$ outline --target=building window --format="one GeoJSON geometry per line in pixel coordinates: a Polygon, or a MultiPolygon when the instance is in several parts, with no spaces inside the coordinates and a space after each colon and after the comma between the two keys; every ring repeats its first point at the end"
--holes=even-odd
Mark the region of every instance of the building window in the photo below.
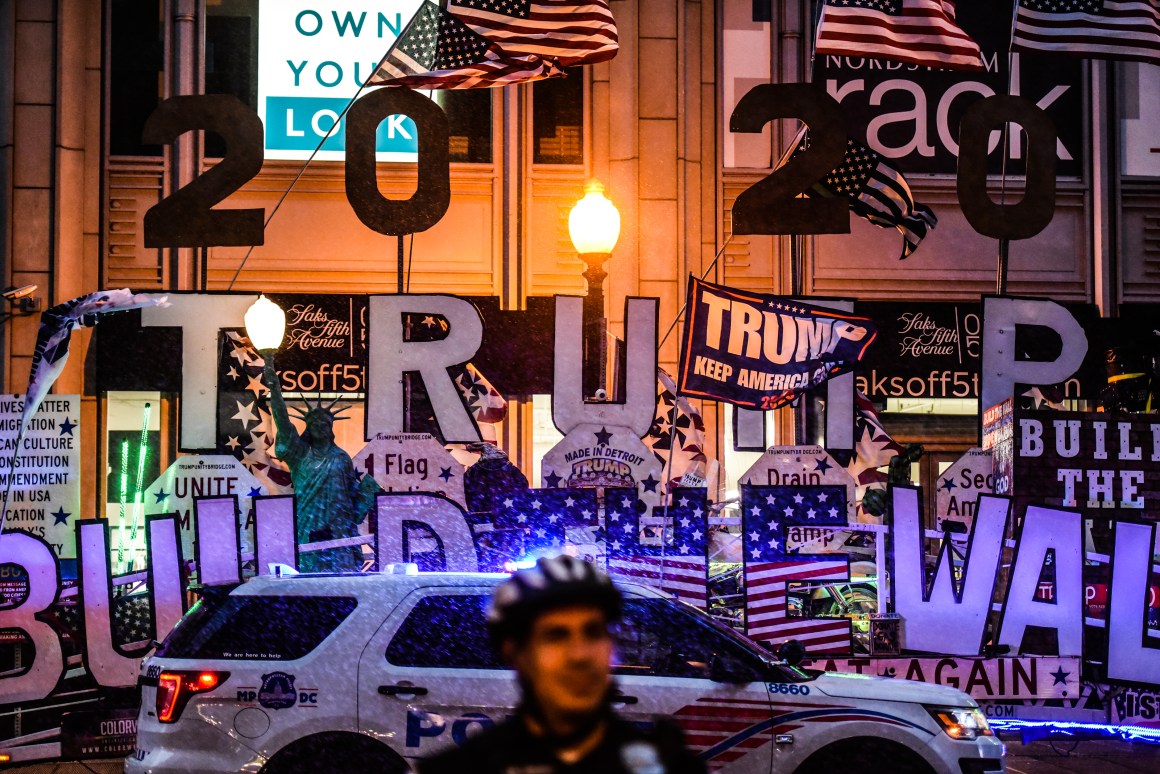
{"type": "Polygon", "coordinates": [[[449,122],[449,155],[452,162],[492,163],[491,111],[492,89],[434,91],[431,98],[446,112],[449,122]]]}
{"type": "Polygon", "coordinates": [[[156,107],[160,99],[163,74],[163,37],[160,6],[132,0],[112,0],[110,5],[109,90],[109,146],[111,155],[134,156],[162,156],[162,146],[142,144],[142,130],[148,117],[156,107]]]}
{"type": "Polygon", "coordinates": [[[533,133],[534,137],[533,162],[539,164],[583,164],[583,150],[584,84],[583,67],[566,69],[567,77],[540,81],[533,84],[533,133]]]}

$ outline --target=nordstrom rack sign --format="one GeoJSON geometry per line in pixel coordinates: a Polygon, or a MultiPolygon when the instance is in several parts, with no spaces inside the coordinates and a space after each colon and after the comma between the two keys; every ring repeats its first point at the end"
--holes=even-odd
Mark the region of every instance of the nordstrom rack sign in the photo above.
{"type": "MultiPolygon", "coordinates": [[[[259,0],[258,93],[259,113],[265,127],[265,159],[306,160],[342,115],[343,111],[419,7],[422,0],[259,0]]],[[[415,161],[417,156],[417,134],[411,118],[393,115],[378,126],[377,148],[379,161],[415,161]]],[[[330,135],[315,158],[322,160],[343,160],[345,148],[345,119],[330,135]]]]}

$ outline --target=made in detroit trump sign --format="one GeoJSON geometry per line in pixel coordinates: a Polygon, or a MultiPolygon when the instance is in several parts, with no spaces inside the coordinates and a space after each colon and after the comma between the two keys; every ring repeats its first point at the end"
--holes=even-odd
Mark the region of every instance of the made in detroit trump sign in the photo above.
{"type": "Polygon", "coordinates": [[[864,355],[878,333],[870,319],[815,306],[791,298],[740,291],[690,278],[686,321],[684,326],[678,390],[680,394],[725,401],[740,406],[761,409],[776,409],[833,376],[850,371],[864,355]]]}

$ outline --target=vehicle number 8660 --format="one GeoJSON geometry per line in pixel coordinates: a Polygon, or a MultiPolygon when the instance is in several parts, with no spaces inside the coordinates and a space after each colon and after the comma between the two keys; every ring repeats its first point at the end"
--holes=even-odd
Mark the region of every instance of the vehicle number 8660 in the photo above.
{"type": "Polygon", "coordinates": [[[809,686],[787,683],[769,683],[768,688],[771,693],[798,695],[807,695],[811,692],[809,686]]]}

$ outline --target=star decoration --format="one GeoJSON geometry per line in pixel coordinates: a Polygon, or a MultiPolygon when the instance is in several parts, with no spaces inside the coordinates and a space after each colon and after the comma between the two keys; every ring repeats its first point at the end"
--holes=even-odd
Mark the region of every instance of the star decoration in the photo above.
{"type": "Polygon", "coordinates": [[[831,468],[833,467],[826,458],[823,457],[818,459],[816,463],[815,470],[824,474],[831,468]]]}
{"type": "Polygon", "coordinates": [[[256,397],[260,397],[265,392],[269,392],[269,388],[264,383],[260,376],[248,376],[248,383],[245,390],[254,392],[256,397]]]}
{"type": "Polygon", "coordinates": [[[602,427],[601,431],[594,432],[594,434],[597,440],[597,446],[608,446],[613,432],[607,431],[606,427],[602,427]]]}
{"type": "Polygon", "coordinates": [[[236,436],[230,436],[225,444],[225,445],[232,450],[236,449],[240,446],[240,442],[236,436]]]}
{"type": "Polygon", "coordinates": [[[1053,685],[1063,684],[1066,685],[1066,681],[1070,673],[1063,670],[1062,666],[1058,666],[1056,672],[1049,673],[1053,678],[1053,685]]]}
{"type": "Polygon", "coordinates": [[[454,475],[450,466],[445,468],[441,467],[440,469],[441,471],[438,477],[442,479],[445,483],[449,481],[454,475]]]}
{"type": "Polygon", "coordinates": [[[260,487],[251,487],[247,496],[253,498],[261,496],[262,492],[260,487]]]}
{"type": "Polygon", "coordinates": [[[164,502],[170,495],[162,489],[157,492],[154,495],[156,499],[155,504],[160,504],[164,502]]]}
{"type": "Polygon", "coordinates": [[[554,473],[554,471],[551,471],[542,478],[548,488],[558,488],[562,479],[562,477],[554,473]]]}
{"type": "Polygon", "coordinates": [[[232,364],[227,372],[228,376],[233,379],[239,379],[240,375],[232,364]]]}
{"type": "Polygon", "coordinates": [[[58,525],[67,524],[67,520],[71,513],[64,511],[63,506],[60,506],[56,512],[51,513],[55,520],[53,526],[58,525]]]}
{"type": "Polygon", "coordinates": [[[956,484],[954,482],[951,478],[946,478],[940,483],[938,488],[943,490],[949,492],[956,488],[956,484]]]}
{"type": "Polygon", "coordinates": [[[64,421],[60,425],[60,435],[73,435],[73,430],[78,426],[77,423],[73,423],[67,416],[64,421]]]}
{"type": "Polygon", "coordinates": [[[657,492],[657,486],[660,482],[656,479],[650,473],[648,477],[640,482],[643,485],[646,492],[657,492]]]}
{"type": "Polygon", "coordinates": [[[243,405],[241,401],[235,401],[239,410],[230,418],[241,421],[244,428],[248,430],[248,424],[251,422],[257,422],[258,418],[253,413],[254,402],[243,405]]]}

